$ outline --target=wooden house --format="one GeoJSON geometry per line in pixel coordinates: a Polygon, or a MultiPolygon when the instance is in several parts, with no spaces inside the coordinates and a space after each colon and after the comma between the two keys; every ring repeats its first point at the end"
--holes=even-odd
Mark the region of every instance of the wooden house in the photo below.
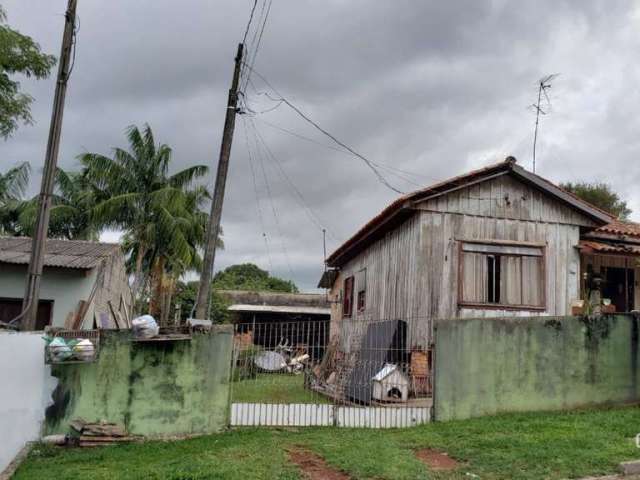
{"type": "MultiPolygon", "coordinates": [[[[343,338],[343,348],[349,349],[348,328],[362,320],[403,319],[409,324],[412,342],[424,347],[431,342],[433,319],[476,317],[560,315],[570,314],[572,303],[580,298],[588,268],[607,266],[634,269],[636,265],[633,251],[640,255],[640,226],[632,242],[622,247],[610,243],[620,239],[620,232],[606,230],[613,225],[629,236],[630,225],[614,221],[612,216],[518,165],[512,156],[504,161],[448,180],[403,196],[392,203],[329,256],[328,268],[318,286],[328,289],[332,303],[331,332],[343,338]]],[[[635,297],[638,302],[637,271],[633,278],[625,271],[615,273],[627,284],[625,298],[635,297]]],[[[619,310],[628,309],[633,304],[628,301],[619,310]]]]}

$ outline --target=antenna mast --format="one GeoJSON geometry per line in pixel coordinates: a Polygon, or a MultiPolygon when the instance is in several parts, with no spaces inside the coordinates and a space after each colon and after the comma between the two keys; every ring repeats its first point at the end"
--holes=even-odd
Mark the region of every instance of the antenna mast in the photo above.
{"type": "Polygon", "coordinates": [[[327,260],[326,241],[326,229],[324,228],[322,229],[323,239],[323,243],[324,263],[324,267],[326,273],[327,267],[326,260],[327,260]]]}
{"type": "Polygon", "coordinates": [[[536,168],[536,148],[538,131],[540,115],[546,115],[546,112],[542,109],[541,104],[543,94],[547,104],[544,108],[548,108],[552,105],[546,91],[551,88],[551,80],[558,76],[560,74],[551,74],[539,80],[538,85],[538,92],[537,103],[530,105],[536,111],[536,118],[533,145],[533,160],[532,169],[535,174],[536,168]]]}

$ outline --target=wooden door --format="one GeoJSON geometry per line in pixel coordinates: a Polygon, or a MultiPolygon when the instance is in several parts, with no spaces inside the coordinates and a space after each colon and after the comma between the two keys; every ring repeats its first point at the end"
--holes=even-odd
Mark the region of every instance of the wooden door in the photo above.
{"type": "MultiPolygon", "coordinates": [[[[21,313],[22,307],[22,299],[12,298],[0,298],[0,321],[7,322],[11,321],[21,313]]],[[[44,330],[45,327],[51,324],[53,308],[53,301],[47,300],[40,300],[37,313],[36,324],[36,331],[44,330]]]]}

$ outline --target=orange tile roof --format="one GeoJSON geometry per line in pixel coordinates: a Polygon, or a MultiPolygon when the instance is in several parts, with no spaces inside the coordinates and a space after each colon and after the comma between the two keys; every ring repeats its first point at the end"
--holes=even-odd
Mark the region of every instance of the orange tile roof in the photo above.
{"type": "Polygon", "coordinates": [[[608,243],[590,240],[581,240],[579,243],[579,247],[582,253],[589,253],[612,254],[627,255],[640,256],[640,245],[620,244],[608,243]]]}
{"type": "Polygon", "coordinates": [[[613,220],[613,221],[595,230],[595,233],[604,233],[618,235],[637,237],[640,238],[640,224],[633,222],[617,220],[613,220]]]}

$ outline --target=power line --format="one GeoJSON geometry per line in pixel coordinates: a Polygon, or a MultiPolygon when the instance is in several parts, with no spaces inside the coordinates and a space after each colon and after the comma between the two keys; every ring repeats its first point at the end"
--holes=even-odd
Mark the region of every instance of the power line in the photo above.
{"type": "MultiPolygon", "coordinates": [[[[279,216],[273,197],[264,160],[263,155],[258,155],[259,161],[265,184],[267,194],[275,222],[276,229],[278,234],[285,259],[291,278],[293,278],[293,272],[288,252],[285,244],[284,237],[280,223],[279,216]]],[[[255,143],[258,148],[259,146],[258,141],[254,131],[255,143]]],[[[260,149],[257,148],[255,152],[260,153],[260,149]]]]}
{"type": "Polygon", "coordinates": [[[246,41],[247,37],[253,18],[255,10],[257,6],[257,0],[254,0],[254,3],[250,13],[249,20],[248,20],[243,39],[242,43],[246,45],[246,41]]]}
{"type": "Polygon", "coordinates": [[[262,236],[264,240],[270,269],[273,273],[273,265],[270,248],[265,226],[264,216],[260,204],[256,173],[255,171],[253,157],[251,151],[246,122],[243,117],[243,128],[247,150],[255,197],[256,202],[256,206],[260,224],[262,236]]]}
{"type": "Polygon", "coordinates": [[[254,73],[277,95],[281,98],[277,99],[282,101],[287,105],[296,113],[315,128],[336,143],[350,152],[350,153],[364,161],[367,166],[371,169],[381,183],[393,191],[399,194],[403,194],[406,193],[392,186],[370,160],[339,140],[333,135],[319,125],[281,94],[269,83],[267,79],[253,68],[253,66],[249,66],[250,71],[249,74],[254,73]]]}
{"type": "MultiPolygon", "coordinates": [[[[262,17],[262,11],[265,11],[265,5],[267,5],[259,35],[257,39],[257,43],[255,44],[255,48],[253,53],[253,57],[250,61],[249,71],[247,72],[244,87],[240,90],[244,91],[246,88],[254,67],[261,43],[266,25],[270,12],[272,4],[272,0],[268,0],[268,5],[266,0],[264,0],[261,15],[262,17]]],[[[254,38],[255,40],[255,33],[254,38]]]]}
{"type": "MultiPolygon", "coordinates": [[[[244,47],[245,54],[248,55],[249,53],[249,49],[246,44],[247,37],[250,30],[251,25],[253,21],[254,15],[257,5],[258,0],[254,0],[254,3],[251,9],[243,37],[242,44],[244,47]]],[[[241,86],[243,77],[246,72],[246,68],[243,62],[240,71],[240,77],[239,75],[240,81],[239,83],[241,86]]]]}
{"type": "Polygon", "coordinates": [[[251,118],[251,123],[254,129],[256,136],[261,142],[268,156],[272,159],[281,175],[292,190],[299,200],[299,204],[300,204],[310,220],[322,231],[326,231],[334,240],[338,241],[337,237],[327,228],[323,224],[319,217],[309,205],[303,195],[285,171],[281,161],[276,157],[268,146],[264,138],[251,118]]]}
{"type": "Polygon", "coordinates": [[[281,106],[284,102],[280,101],[274,106],[267,109],[261,111],[257,111],[250,107],[247,101],[247,98],[244,92],[239,92],[240,98],[245,111],[240,112],[243,113],[248,113],[254,116],[269,113],[275,110],[281,106]]]}
{"type": "MultiPolygon", "coordinates": [[[[411,178],[412,177],[419,181],[420,178],[436,182],[437,179],[413,172],[404,170],[379,162],[375,162],[371,161],[372,164],[381,169],[386,170],[392,175],[394,175],[411,184],[418,187],[422,187],[422,184],[414,182],[411,178]]],[[[266,120],[260,118],[256,118],[258,121],[284,133],[305,141],[315,144],[321,147],[335,151],[346,155],[353,156],[351,152],[337,147],[331,146],[282,127],[266,120]]]]}
{"type": "MultiPolygon", "coordinates": [[[[266,4],[266,0],[262,0],[262,4],[260,12],[260,15],[257,21],[257,25],[260,25],[262,23],[264,16],[266,4]]],[[[256,28],[253,33],[253,35],[249,46],[249,50],[252,50],[255,45],[258,33],[259,28],[256,28]]]]}

